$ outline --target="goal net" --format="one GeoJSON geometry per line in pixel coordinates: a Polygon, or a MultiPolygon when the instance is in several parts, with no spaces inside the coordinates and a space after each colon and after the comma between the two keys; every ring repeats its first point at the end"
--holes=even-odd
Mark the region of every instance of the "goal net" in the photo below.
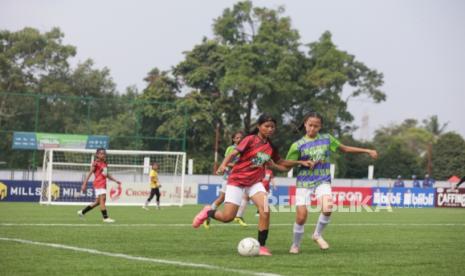
{"type": "MultiPolygon", "coordinates": [[[[159,166],[158,173],[161,197],[160,201],[161,205],[183,205],[184,197],[184,182],[186,153],[182,152],[111,150],[106,150],[106,159],[108,166],[108,173],[122,183],[120,190],[117,184],[107,178],[107,205],[143,205],[150,194],[150,184],[149,174],[152,162],[156,162],[159,166]]],[[[81,194],[81,186],[87,175],[95,158],[95,150],[79,149],[48,149],[44,152],[40,204],[79,205],[90,203],[96,199],[92,185],[94,175],[90,177],[86,191],[81,194]]],[[[155,205],[155,197],[151,203],[155,205]]]]}

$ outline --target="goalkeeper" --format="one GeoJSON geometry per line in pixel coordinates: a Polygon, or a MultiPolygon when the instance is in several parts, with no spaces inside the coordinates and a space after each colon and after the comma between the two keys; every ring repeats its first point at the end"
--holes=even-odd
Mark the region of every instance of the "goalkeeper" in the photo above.
{"type": "Polygon", "coordinates": [[[157,209],[160,209],[160,193],[159,189],[161,186],[159,183],[158,176],[158,172],[157,172],[159,167],[157,163],[153,162],[152,164],[152,168],[149,175],[150,177],[150,182],[151,190],[149,198],[146,201],[143,207],[142,208],[146,210],[148,210],[148,205],[155,195],[156,197],[157,209]]]}

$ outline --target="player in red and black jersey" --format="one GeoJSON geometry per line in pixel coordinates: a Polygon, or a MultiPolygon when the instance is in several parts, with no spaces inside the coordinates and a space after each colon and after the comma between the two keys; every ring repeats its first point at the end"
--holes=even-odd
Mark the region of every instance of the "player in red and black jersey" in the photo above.
{"type": "Polygon", "coordinates": [[[192,224],[194,228],[198,228],[207,218],[212,218],[219,221],[226,222],[232,221],[236,215],[244,194],[250,198],[259,210],[258,239],[260,246],[260,250],[259,255],[270,256],[271,254],[265,245],[268,233],[270,215],[269,213],[267,192],[261,182],[265,175],[265,167],[267,163],[269,165],[286,163],[299,164],[304,166],[308,166],[308,161],[293,161],[281,160],[277,151],[269,139],[274,132],[276,127],[276,120],[268,115],[261,115],[258,120],[257,126],[252,133],[244,138],[239,144],[223,161],[217,172],[222,175],[228,163],[234,158],[240,154],[240,158],[234,166],[229,176],[225,196],[224,208],[222,211],[212,210],[210,206],[205,206],[202,211],[198,213],[194,219],[192,224]]]}
{"type": "Polygon", "coordinates": [[[91,168],[84,181],[81,188],[81,192],[84,193],[91,175],[94,174],[93,188],[94,188],[96,198],[94,202],[83,209],[78,211],[78,216],[83,217],[87,212],[100,205],[100,209],[103,217],[103,221],[107,223],[112,223],[115,221],[109,217],[106,208],[106,190],[107,178],[115,182],[120,186],[121,182],[112,177],[108,172],[107,168],[106,157],[106,151],[103,147],[96,150],[96,160],[92,164],[91,168]]]}

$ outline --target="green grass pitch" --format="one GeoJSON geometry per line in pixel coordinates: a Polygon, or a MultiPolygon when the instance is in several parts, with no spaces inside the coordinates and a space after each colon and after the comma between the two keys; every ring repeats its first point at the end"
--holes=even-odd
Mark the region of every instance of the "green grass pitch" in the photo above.
{"type": "Polygon", "coordinates": [[[264,273],[284,275],[464,275],[463,263],[465,259],[465,209],[394,209],[390,211],[347,213],[335,212],[324,236],[332,248],[322,253],[310,239],[318,215],[310,212],[301,254],[292,256],[288,253],[292,236],[292,228],[295,212],[272,212],[271,217],[271,226],[267,244],[274,255],[270,257],[240,257],[236,250],[237,242],[245,237],[257,237],[255,210],[251,205],[248,209],[244,220],[252,225],[244,228],[234,223],[224,224],[213,222],[210,231],[203,228],[194,229],[190,226],[193,217],[202,206],[167,207],[146,211],[139,207],[108,207],[109,213],[117,222],[112,225],[103,225],[99,210],[92,210],[83,221],[77,217],[76,212],[82,206],[42,206],[36,203],[0,203],[0,275],[230,275],[258,275],[264,273]]]}

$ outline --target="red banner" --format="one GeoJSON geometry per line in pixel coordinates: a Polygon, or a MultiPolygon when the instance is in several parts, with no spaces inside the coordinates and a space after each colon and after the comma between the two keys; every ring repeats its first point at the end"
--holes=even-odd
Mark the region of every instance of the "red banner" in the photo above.
{"type": "MultiPolygon", "coordinates": [[[[352,206],[362,205],[372,206],[372,189],[368,187],[332,187],[332,191],[333,201],[335,205],[352,206]]],[[[290,205],[295,205],[295,196],[296,186],[289,186],[290,205]]],[[[314,193],[310,197],[312,206],[317,206],[317,200],[314,193]]]]}
{"type": "Polygon", "coordinates": [[[465,208],[465,189],[454,189],[438,188],[436,194],[435,203],[435,207],[452,207],[465,208]]]}

